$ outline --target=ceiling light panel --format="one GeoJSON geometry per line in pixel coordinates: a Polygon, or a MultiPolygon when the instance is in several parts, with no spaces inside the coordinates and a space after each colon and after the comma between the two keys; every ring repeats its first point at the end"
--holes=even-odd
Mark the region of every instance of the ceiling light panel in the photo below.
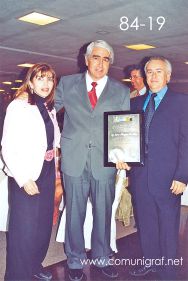
{"type": "Polygon", "coordinates": [[[24,64],[20,64],[16,66],[23,67],[29,68],[33,66],[35,64],[27,63],[22,63],[24,64]]]}
{"type": "Polygon", "coordinates": [[[124,45],[126,48],[134,50],[144,50],[148,49],[157,48],[155,46],[144,44],[136,44],[134,45],[124,45]]]}
{"type": "Polygon", "coordinates": [[[43,14],[35,12],[33,12],[31,13],[26,15],[19,18],[18,19],[18,20],[31,23],[39,25],[46,25],[60,20],[61,19],[57,18],[43,14]]]}

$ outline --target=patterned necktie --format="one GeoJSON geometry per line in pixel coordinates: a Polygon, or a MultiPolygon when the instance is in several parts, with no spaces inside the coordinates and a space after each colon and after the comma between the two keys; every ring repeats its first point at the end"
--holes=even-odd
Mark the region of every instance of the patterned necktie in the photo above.
{"type": "Polygon", "coordinates": [[[150,124],[152,120],[153,116],[155,112],[155,102],[154,98],[158,95],[155,93],[154,92],[151,96],[147,106],[144,114],[145,122],[145,151],[147,154],[148,150],[148,142],[149,130],[150,124]]]}
{"type": "Polygon", "coordinates": [[[97,98],[96,91],[97,82],[93,82],[91,83],[92,87],[91,91],[88,92],[88,94],[92,108],[94,109],[95,106],[97,102],[97,98]]]}

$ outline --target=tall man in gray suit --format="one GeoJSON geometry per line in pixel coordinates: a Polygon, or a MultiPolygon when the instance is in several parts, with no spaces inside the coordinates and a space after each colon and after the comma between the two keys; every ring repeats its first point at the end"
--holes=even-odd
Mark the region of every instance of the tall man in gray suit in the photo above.
{"type": "Polygon", "coordinates": [[[88,69],[86,73],[70,75],[61,78],[56,91],[55,104],[57,111],[64,107],[65,112],[64,119],[64,124],[61,141],[62,157],[62,168],[66,198],[66,222],[65,249],[69,270],[69,279],[78,281],[83,279],[83,261],[86,257],[84,244],[83,227],[86,212],[86,208],[88,197],[91,198],[93,209],[93,228],[91,241],[92,251],[92,259],[98,259],[96,265],[100,268],[101,272],[109,278],[116,278],[118,274],[115,268],[108,263],[111,252],[110,241],[111,210],[115,192],[115,181],[116,169],[103,166],[103,137],[104,133],[103,120],[103,113],[106,111],[129,110],[129,91],[127,87],[107,76],[110,65],[114,59],[114,53],[112,48],[106,41],[98,40],[88,45],[85,57],[85,62],[88,69]]]}

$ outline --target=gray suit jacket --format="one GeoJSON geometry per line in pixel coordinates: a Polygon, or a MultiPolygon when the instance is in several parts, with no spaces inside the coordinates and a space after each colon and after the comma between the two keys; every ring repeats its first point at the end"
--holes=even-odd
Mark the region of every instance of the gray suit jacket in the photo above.
{"type": "Polygon", "coordinates": [[[76,177],[80,176],[84,169],[87,160],[89,145],[91,148],[91,167],[92,173],[95,179],[106,179],[114,175],[116,170],[113,168],[104,167],[103,160],[103,144],[104,146],[103,138],[104,134],[103,121],[103,113],[106,111],[129,110],[130,104],[129,89],[121,83],[110,78],[108,78],[107,83],[100,97],[94,110],[92,108],[88,96],[86,85],[85,74],[76,74],[67,76],[61,78],[57,87],[55,99],[55,106],[58,112],[63,106],[65,110],[64,123],[61,140],[62,158],[62,170],[65,174],[76,177]]]}

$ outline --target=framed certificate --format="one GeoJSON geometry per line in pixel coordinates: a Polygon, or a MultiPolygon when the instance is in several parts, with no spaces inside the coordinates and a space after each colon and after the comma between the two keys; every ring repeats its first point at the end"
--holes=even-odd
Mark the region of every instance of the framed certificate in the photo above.
{"type": "Polygon", "coordinates": [[[115,166],[115,163],[119,160],[128,163],[133,166],[138,165],[144,165],[144,150],[143,113],[142,111],[138,112],[128,111],[115,111],[111,112],[104,112],[104,167],[110,167],[115,166]]]}

